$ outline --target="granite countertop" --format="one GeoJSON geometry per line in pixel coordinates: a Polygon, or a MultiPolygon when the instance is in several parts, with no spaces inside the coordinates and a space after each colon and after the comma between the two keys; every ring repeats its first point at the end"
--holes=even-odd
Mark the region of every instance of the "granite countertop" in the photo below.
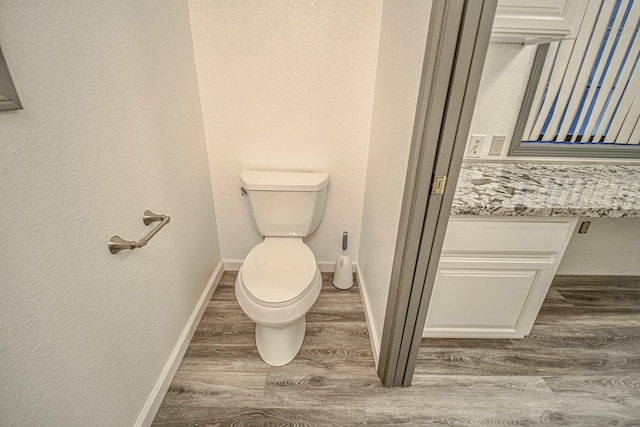
{"type": "Polygon", "coordinates": [[[463,163],[451,212],[452,215],[532,216],[542,216],[636,218],[640,218],[640,165],[590,164],[503,163],[477,163],[463,163]]]}

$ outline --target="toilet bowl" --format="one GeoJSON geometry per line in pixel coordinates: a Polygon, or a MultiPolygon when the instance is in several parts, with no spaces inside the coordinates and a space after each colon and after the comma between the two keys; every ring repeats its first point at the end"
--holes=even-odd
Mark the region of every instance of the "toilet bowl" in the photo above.
{"type": "Polygon", "coordinates": [[[273,366],[281,366],[290,362],[297,354],[304,339],[306,328],[305,316],[318,297],[322,286],[322,278],[311,250],[300,239],[268,237],[248,254],[237,276],[235,287],[236,297],[240,306],[249,318],[256,323],[255,335],[258,352],[265,362],[273,366]]]}
{"type": "Polygon", "coordinates": [[[282,366],[293,360],[301,348],[306,330],[306,314],[318,298],[322,285],[322,278],[314,255],[310,248],[303,242],[303,238],[315,230],[319,223],[323,213],[328,183],[328,174],[322,173],[248,171],[241,174],[243,194],[248,194],[255,222],[264,240],[253,248],[246,257],[237,275],[235,290],[237,301],[247,316],[256,323],[255,336],[258,352],[267,365],[282,366]]]}

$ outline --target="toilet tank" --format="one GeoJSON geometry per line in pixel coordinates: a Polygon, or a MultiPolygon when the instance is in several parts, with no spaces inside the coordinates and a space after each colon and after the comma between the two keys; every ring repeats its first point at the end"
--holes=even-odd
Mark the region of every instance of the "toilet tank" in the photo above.
{"type": "Polygon", "coordinates": [[[253,215],[257,226],[262,236],[295,236],[304,237],[312,233],[318,225],[323,214],[329,180],[328,173],[296,172],[255,171],[242,171],[241,176],[242,187],[248,194],[253,215]]]}

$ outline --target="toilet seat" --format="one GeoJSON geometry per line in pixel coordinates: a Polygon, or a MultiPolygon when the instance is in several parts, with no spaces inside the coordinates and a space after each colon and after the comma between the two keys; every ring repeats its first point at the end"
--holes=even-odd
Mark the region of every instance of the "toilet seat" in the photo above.
{"type": "Polygon", "coordinates": [[[267,238],[261,243],[254,247],[246,257],[239,273],[239,279],[249,298],[255,303],[265,307],[281,307],[293,304],[303,298],[315,282],[317,267],[315,258],[309,247],[303,243],[302,239],[293,237],[280,237],[276,238],[267,238]]]}

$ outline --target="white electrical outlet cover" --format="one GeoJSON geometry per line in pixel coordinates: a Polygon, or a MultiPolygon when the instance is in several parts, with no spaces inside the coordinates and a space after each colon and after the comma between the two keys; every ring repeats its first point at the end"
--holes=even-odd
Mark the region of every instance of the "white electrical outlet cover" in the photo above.
{"type": "Polygon", "coordinates": [[[487,153],[491,156],[500,156],[502,153],[506,138],[506,136],[504,135],[493,135],[489,149],[489,153],[487,153]]]}

